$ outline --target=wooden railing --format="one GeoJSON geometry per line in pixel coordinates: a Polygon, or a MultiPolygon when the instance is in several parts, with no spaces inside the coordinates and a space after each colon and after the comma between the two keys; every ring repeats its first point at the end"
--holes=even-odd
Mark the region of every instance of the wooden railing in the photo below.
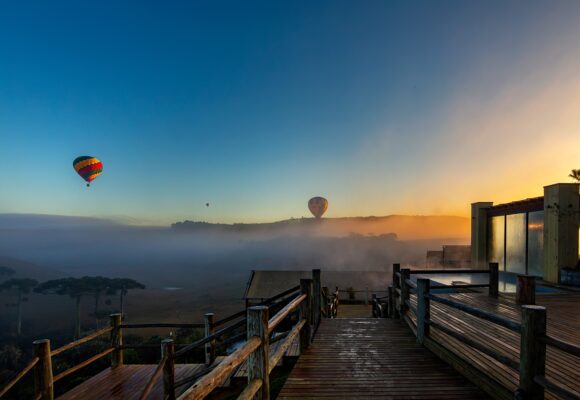
{"type": "Polygon", "coordinates": [[[269,374],[288,349],[297,335],[301,335],[301,348],[305,348],[309,345],[312,334],[312,328],[317,317],[313,305],[313,279],[300,280],[301,285],[285,291],[245,310],[213,323],[213,315],[206,314],[206,333],[205,337],[176,351],[172,339],[167,339],[162,344],[162,358],[153,375],[141,393],[140,399],[147,399],[155,383],[163,376],[164,398],[169,399],[176,399],[176,388],[193,383],[191,387],[181,395],[180,399],[203,398],[220,385],[243,363],[248,359],[248,385],[239,398],[250,398],[259,390],[269,390],[268,378],[262,374],[256,375],[254,365],[260,357],[254,355],[264,351],[264,346],[269,346],[270,338],[277,326],[301,306],[300,320],[291,330],[282,335],[277,336],[274,340],[283,342],[277,347],[277,351],[269,359],[270,368],[265,375],[269,374]],[[175,382],[175,360],[202,346],[206,346],[206,362],[208,369],[175,382]],[[229,338],[232,342],[247,338],[239,348],[216,365],[210,365],[215,359],[211,355],[215,354],[213,343],[221,337],[231,333],[241,327],[247,328],[242,332],[229,338]],[[262,314],[266,315],[275,314],[267,323],[267,329],[257,327],[262,314]],[[218,330],[214,328],[236,320],[238,321],[218,330]]]}
{"type": "MultiPolygon", "coordinates": [[[[258,394],[259,398],[268,399],[270,390],[269,375],[296,337],[300,337],[300,346],[302,350],[309,346],[312,338],[312,329],[315,318],[313,305],[313,281],[309,279],[301,279],[300,294],[289,302],[273,316],[269,319],[269,308],[265,306],[253,306],[247,309],[247,340],[234,352],[227,357],[210,372],[197,381],[179,397],[179,400],[202,399],[209,395],[215,388],[223,384],[239,366],[247,361],[248,384],[237,399],[251,399],[258,394]],[[293,314],[296,310],[300,310],[298,321],[284,338],[274,354],[269,354],[269,344],[271,335],[279,324],[293,314]]],[[[172,394],[165,393],[167,397],[171,398],[172,394]]],[[[175,358],[170,355],[168,359],[175,358]]],[[[166,380],[164,375],[164,385],[166,380]]],[[[147,397],[142,395],[142,399],[147,397]]]]}
{"type": "MultiPolygon", "coordinates": [[[[580,357],[580,347],[555,338],[546,334],[546,308],[534,305],[521,305],[522,317],[521,322],[438,295],[434,293],[437,289],[489,287],[490,296],[496,296],[497,280],[497,264],[491,263],[490,268],[490,283],[482,285],[478,284],[433,286],[430,279],[420,278],[415,282],[409,278],[413,271],[395,267],[394,292],[398,294],[398,300],[393,301],[394,311],[391,316],[406,319],[410,326],[414,328],[418,343],[423,344],[435,351],[432,343],[442,346],[431,334],[431,328],[436,329],[492,358],[502,364],[519,373],[519,385],[513,397],[519,400],[544,399],[544,388],[564,399],[580,399],[573,393],[545,376],[546,364],[546,345],[553,346],[572,355],[580,357]],[[507,329],[520,335],[520,360],[516,360],[482,343],[471,338],[466,334],[447,325],[443,322],[437,322],[431,319],[431,302],[436,302],[507,329]],[[416,307],[410,302],[410,295],[413,291],[416,295],[416,307]],[[408,313],[414,313],[416,321],[416,327],[408,317],[408,313]]],[[[465,273],[484,273],[484,271],[470,270],[465,273]]],[[[516,297],[521,299],[526,297],[519,293],[516,297]]]]}
{"type": "MultiPolygon", "coordinates": [[[[192,329],[205,329],[204,338],[192,344],[178,345],[179,350],[175,351],[175,345],[166,341],[161,342],[162,354],[174,353],[176,357],[198,347],[205,346],[205,362],[208,367],[198,375],[185,378],[175,383],[176,387],[190,383],[194,381],[211,370],[210,366],[215,359],[217,349],[239,341],[246,337],[246,319],[241,317],[246,316],[246,309],[214,322],[214,314],[208,313],[204,315],[205,323],[136,323],[132,324],[124,323],[122,314],[111,314],[110,319],[110,326],[91,333],[84,337],[51,351],[49,339],[38,340],[33,343],[35,351],[35,357],[7,383],[0,390],[0,399],[30,371],[34,369],[35,379],[35,399],[54,399],[54,383],[68,376],[106,356],[111,355],[111,366],[116,367],[124,364],[123,355],[125,349],[138,349],[159,348],[159,344],[148,343],[128,344],[123,343],[123,334],[125,329],[163,328],[192,329]],[[66,351],[87,343],[110,332],[110,346],[98,354],[60,373],[53,375],[52,358],[66,351]],[[225,325],[229,325],[219,330],[215,329],[225,325]],[[227,335],[227,340],[218,341],[227,335]],[[239,333],[234,334],[237,329],[239,333]]],[[[296,286],[260,303],[270,308],[270,312],[276,313],[288,302],[294,300],[292,295],[297,293],[300,287],[296,286]]],[[[155,377],[159,377],[162,372],[156,371],[155,377]]]]}
{"type": "Polygon", "coordinates": [[[54,384],[58,381],[110,354],[115,353],[116,350],[113,344],[103,351],[56,375],[53,375],[52,358],[64,352],[89,342],[104,334],[111,333],[111,343],[115,342],[114,334],[115,324],[120,323],[120,314],[115,314],[112,318],[111,326],[96,331],[84,337],[56,349],[52,350],[48,339],[37,340],[33,342],[35,357],[5,385],[0,391],[0,397],[3,396],[30,371],[34,370],[34,399],[48,399],[52,400],[54,397],[54,384]]]}

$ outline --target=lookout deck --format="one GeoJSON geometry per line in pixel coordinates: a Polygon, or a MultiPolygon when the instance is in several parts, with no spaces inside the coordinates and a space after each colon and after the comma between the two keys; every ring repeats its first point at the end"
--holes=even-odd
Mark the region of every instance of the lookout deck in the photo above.
{"type": "MultiPolygon", "coordinates": [[[[157,366],[153,364],[133,364],[131,365],[124,365],[113,368],[108,368],[59,397],[58,400],[79,400],[102,399],[136,400],[140,398],[142,389],[147,383],[153,374],[157,366]]],[[[181,364],[175,366],[176,380],[199,373],[205,368],[205,364],[181,364]]],[[[150,399],[163,399],[163,382],[158,380],[155,384],[151,392],[150,399]]],[[[176,389],[176,395],[180,395],[189,386],[184,386],[180,389],[176,389]]]]}
{"type": "Polygon", "coordinates": [[[282,400],[295,399],[339,398],[407,399],[483,399],[487,396],[445,363],[417,343],[407,326],[402,321],[386,319],[356,318],[322,319],[313,343],[307,351],[301,355],[286,382],[278,398],[282,400]]]}
{"type": "MultiPolygon", "coordinates": [[[[514,362],[519,363],[520,349],[520,334],[439,303],[431,302],[431,317],[435,322],[444,323],[453,330],[460,332],[477,342],[482,343],[511,358],[514,362]]],[[[488,356],[436,329],[432,329],[431,334],[434,339],[457,356],[466,361],[478,371],[478,380],[484,384],[488,383],[495,387],[498,394],[500,387],[506,389],[504,397],[511,396],[518,386],[519,378],[518,372],[488,356]]],[[[580,347],[580,294],[564,293],[538,294],[536,303],[547,308],[547,333],[556,338],[580,347]]],[[[573,355],[552,347],[548,345],[546,357],[546,376],[570,390],[580,397],[580,369],[578,365],[578,358],[573,355]]],[[[515,303],[513,295],[502,295],[498,298],[491,298],[485,294],[473,293],[456,293],[441,296],[449,298],[474,307],[501,315],[516,321],[521,322],[521,307],[515,303]]],[[[546,399],[555,399],[559,397],[546,390],[546,399]]],[[[409,321],[413,327],[417,323],[411,312],[409,321]]],[[[411,303],[416,307],[416,295],[411,295],[411,303]]]]}

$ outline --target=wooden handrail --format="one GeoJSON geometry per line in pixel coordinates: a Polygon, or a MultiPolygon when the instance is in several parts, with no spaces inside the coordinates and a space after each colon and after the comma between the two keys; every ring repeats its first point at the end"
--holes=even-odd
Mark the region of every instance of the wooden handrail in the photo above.
{"type": "Polygon", "coordinates": [[[261,343],[261,339],[255,336],[247,340],[247,342],[233,353],[225,358],[216,368],[202,378],[180,396],[178,400],[185,400],[202,399],[208,395],[213,389],[224,382],[230,376],[234,369],[243,363],[249,356],[249,355],[259,347],[261,343]]]}
{"type": "Polygon", "coordinates": [[[416,288],[417,286],[417,284],[410,279],[406,279],[405,282],[407,285],[413,288],[416,288]]]}
{"type": "Polygon", "coordinates": [[[580,398],[576,394],[572,392],[560,385],[552,381],[544,376],[537,376],[533,378],[537,384],[548,390],[560,398],[564,400],[577,400],[580,398]]]}
{"type": "Polygon", "coordinates": [[[57,375],[53,379],[53,383],[58,381],[63,378],[77,371],[99,359],[113,352],[116,348],[108,348],[108,349],[82,362],[64,371],[57,375]]]}
{"type": "Polygon", "coordinates": [[[424,321],[432,327],[437,329],[454,338],[470,346],[505,365],[515,370],[519,370],[519,362],[512,359],[495,351],[484,345],[469,338],[462,333],[430,320],[424,321]]]}
{"type": "Polygon", "coordinates": [[[141,324],[121,324],[119,328],[127,328],[131,329],[136,328],[195,328],[193,329],[200,328],[204,328],[204,324],[198,323],[190,323],[192,324],[184,323],[143,323],[141,324]]]}
{"type": "Polygon", "coordinates": [[[271,373],[293,342],[300,332],[306,321],[304,320],[299,321],[295,326],[284,340],[284,341],[277,349],[275,353],[270,356],[269,365],[269,373],[271,373]]]}
{"type": "Polygon", "coordinates": [[[157,367],[144,389],[139,398],[139,400],[145,400],[149,395],[153,387],[156,382],[160,377],[166,362],[167,362],[168,359],[167,352],[161,360],[157,367]]]}
{"type": "Polygon", "coordinates": [[[457,270],[449,269],[438,270],[430,269],[425,270],[410,270],[410,274],[448,274],[460,274],[464,273],[475,274],[486,274],[491,271],[488,269],[455,269],[457,270]]]}
{"type": "Polygon", "coordinates": [[[39,359],[38,357],[35,357],[31,359],[31,360],[19,373],[0,390],[0,397],[1,397],[5,394],[27,373],[38,363],[39,359]]]}
{"type": "Polygon", "coordinates": [[[199,340],[175,352],[173,357],[175,358],[180,356],[192,350],[193,349],[205,344],[223,335],[232,331],[236,328],[245,324],[247,320],[244,318],[236,323],[217,331],[213,334],[199,340]]]}
{"type": "Polygon", "coordinates": [[[580,357],[580,347],[565,341],[546,335],[540,339],[546,344],[557,348],[562,351],[569,353],[575,356],[580,357]]]}
{"type": "Polygon", "coordinates": [[[94,332],[84,337],[54,350],[50,352],[51,357],[55,356],[65,351],[92,340],[99,336],[112,331],[114,327],[107,327],[94,332]]]}
{"type": "Polygon", "coordinates": [[[433,301],[458,309],[467,313],[504,327],[518,333],[521,331],[521,323],[499,315],[495,314],[461,303],[435,295],[429,294],[428,298],[433,301]]]}
{"type": "Polygon", "coordinates": [[[252,400],[257,392],[260,390],[263,384],[263,380],[258,378],[254,378],[246,387],[240,394],[237,398],[237,400],[252,400]]]}
{"type": "Polygon", "coordinates": [[[299,306],[301,302],[305,300],[307,296],[306,294],[303,294],[298,297],[288,304],[273,317],[269,320],[268,325],[268,332],[271,333],[280,322],[287,317],[289,313],[293,311],[299,306]]]}
{"type": "Polygon", "coordinates": [[[490,287],[490,286],[489,282],[485,284],[470,284],[450,285],[433,285],[429,288],[432,290],[443,289],[460,289],[477,288],[481,288],[490,287]]]}

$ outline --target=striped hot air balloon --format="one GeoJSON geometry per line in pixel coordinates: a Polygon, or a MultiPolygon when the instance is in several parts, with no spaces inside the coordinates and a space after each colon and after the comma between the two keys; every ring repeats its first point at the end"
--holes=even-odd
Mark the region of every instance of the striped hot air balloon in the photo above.
{"type": "Polygon", "coordinates": [[[328,207],[328,202],[325,198],[317,196],[310,199],[308,203],[308,207],[312,214],[317,218],[321,218],[322,216],[326,211],[328,207]]]}
{"type": "Polygon", "coordinates": [[[103,165],[99,159],[89,156],[81,156],[76,158],[73,162],[73,166],[75,170],[87,183],[87,187],[90,186],[90,182],[94,180],[97,176],[101,174],[103,170],[103,165]]]}

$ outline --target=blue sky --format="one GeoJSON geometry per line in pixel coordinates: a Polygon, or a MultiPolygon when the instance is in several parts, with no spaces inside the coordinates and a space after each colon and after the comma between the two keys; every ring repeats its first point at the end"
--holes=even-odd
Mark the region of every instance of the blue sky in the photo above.
{"type": "Polygon", "coordinates": [[[329,216],[411,214],[467,214],[469,201],[487,200],[504,201],[541,194],[541,186],[565,179],[569,169],[580,167],[580,122],[578,108],[580,81],[580,1],[491,2],[472,1],[388,2],[383,1],[203,2],[54,2],[13,2],[0,4],[0,212],[42,213],[112,217],[154,223],[190,219],[214,221],[265,221],[307,215],[306,201],[314,194],[330,199],[329,216]],[[79,155],[93,155],[104,163],[104,173],[87,189],[72,168],[72,160],[79,155]],[[517,178],[530,169],[537,172],[523,179],[517,178]]]}

